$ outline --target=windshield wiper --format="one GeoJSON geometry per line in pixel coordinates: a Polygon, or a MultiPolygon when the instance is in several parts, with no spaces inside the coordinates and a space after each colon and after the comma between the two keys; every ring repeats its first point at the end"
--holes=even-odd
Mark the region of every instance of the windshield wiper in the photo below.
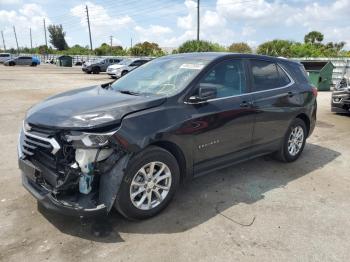
{"type": "Polygon", "coordinates": [[[136,95],[134,96],[140,95],[140,93],[128,90],[117,90],[121,93],[124,94],[132,95],[136,95]]]}

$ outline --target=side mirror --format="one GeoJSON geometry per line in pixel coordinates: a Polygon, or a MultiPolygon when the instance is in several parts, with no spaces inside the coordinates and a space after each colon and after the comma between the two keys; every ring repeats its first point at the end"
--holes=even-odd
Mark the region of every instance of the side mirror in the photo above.
{"type": "Polygon", "coordinates": [[[211,84],[205,84],[201,83],[199,86],[198,91],[198,95],[189,97],[188,102],[192,104],[196,104],[205,102],[208,100],[213,99],[217,97],[217,87],[211,84]]]}

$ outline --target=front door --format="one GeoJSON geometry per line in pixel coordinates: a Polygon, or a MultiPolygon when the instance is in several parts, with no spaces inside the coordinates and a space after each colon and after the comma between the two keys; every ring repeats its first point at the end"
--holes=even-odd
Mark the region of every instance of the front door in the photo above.
{"type": "Polygon", "coordinates": [[[240,59],[229,59],[217,64],[201,79],[199,84],[211,85],[217,89],[217,97],[202,104],[194,105],[187,105],[193,107],[191,121],[191,125],[194,131],[193,136],[194,145],[193,154],[194,164],[196,173],[217,165],[222,165],[227,162],[231,162],[234,158],[243,156],[251,145],[254,117],[254,113],[251,108],[252,97],[248,92],[245,66],[245,62],[240,59]]]}

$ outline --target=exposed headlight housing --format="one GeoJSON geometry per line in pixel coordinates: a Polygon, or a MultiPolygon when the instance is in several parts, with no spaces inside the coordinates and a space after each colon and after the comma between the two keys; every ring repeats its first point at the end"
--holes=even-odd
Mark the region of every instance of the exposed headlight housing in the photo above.
{"type": "Polygon", "coordinates": [[[80,142],[86,147],[96,148],[98,147],[102,147],[108,145],[109,141],[109,138],[117,131],[112,131],[114,132],[104,133],[96,133],[76,132],[65,136],[65,137],[68,142],[74,141],[79,143],[80,142]]]}

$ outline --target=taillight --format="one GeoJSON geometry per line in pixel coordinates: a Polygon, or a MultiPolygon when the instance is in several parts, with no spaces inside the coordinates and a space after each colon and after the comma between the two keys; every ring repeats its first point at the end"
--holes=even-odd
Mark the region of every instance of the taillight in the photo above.
{"type": "Polygon", "coordinates": [[[316,87],[312,87],[312,93],[314,97],[317,97],[318,93],[318,89],[316,87]]]}

